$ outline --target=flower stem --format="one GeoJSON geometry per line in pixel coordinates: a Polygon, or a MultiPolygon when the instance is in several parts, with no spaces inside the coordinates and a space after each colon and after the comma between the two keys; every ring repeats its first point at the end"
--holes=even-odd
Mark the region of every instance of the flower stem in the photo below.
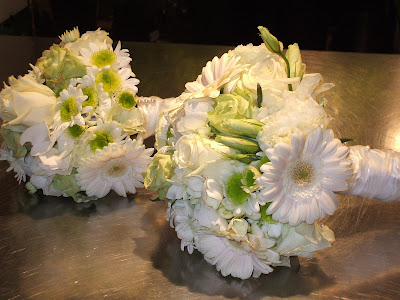
{"type": "MultiPolygon", "coordinates": [[[[286,64],[287,68],[287,75],[289,79],[290,77],[290,65],[287,59],[283,53],[281,52],[283,51],[279,51],[277,54],[281,57],[282,57],[286,64]]],[[[291,84],[288,84],[289,91],[293,91],[292,86],[291,84]]]]}

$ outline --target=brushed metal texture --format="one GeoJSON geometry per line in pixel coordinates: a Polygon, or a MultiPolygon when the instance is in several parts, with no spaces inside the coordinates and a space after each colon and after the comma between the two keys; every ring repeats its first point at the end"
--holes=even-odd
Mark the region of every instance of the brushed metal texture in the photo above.
{"type": "MultiPolygon", "coordinates": [[[[11,173],[6,173],[7,163],[0,161],[0,299],[90,299],[95,298],[128,299],[225,299],[253,299],[291,297],[295,299],[392,299],[400,297],[400,202],[387,203],[348,196],[339,196],[340,204],[335,214],[323,220],[335,232],[336,240],[330,248],[315,253],[314,259],[301,259],[299,272],[288,268],[277,268],[272,274],[244,281],[222,276],[196,252],[192,255],[180,251],[179,242],[174,231],[165,220],[166,203],[149,201],[156,198],[155,194],[142,189],[125,199],[112,193],[103,199],[87,204],[77,204],[70,198],[58,198],[27,194],[23,185],[18,185],[11,173]]],[[[352,144],[364,144],[376,148],[400,150],[400,55],[302,51],[304,61],[307,65],[307,72],[321,72],[326,82],[334,82],[336,87],[325,94],[329,101],[326,110],[334,118],[330,125],[337,137],[356,139],[352,144]]],[[[207,61],[233,47],[172,44],[156,44],[123,42],[122,46],[129,49],[133,59],[133,70],[141,81],[139,88],[139,95],[167,97],[176,96],[182,91],[186,82],[195,79],[207,61]]],[[[43,38],[16,37],[0,36],[0,80],[5,81],[9,75],[25,74],[28,68],[54,40],[43,38]]]]}

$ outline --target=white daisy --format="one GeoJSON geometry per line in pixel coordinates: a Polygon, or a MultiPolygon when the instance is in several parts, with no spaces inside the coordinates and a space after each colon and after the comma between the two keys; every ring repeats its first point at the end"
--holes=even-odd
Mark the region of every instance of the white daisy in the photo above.
{"type": "Polygon", "coordinates": [[[86,75],[81,78],[77,78],[71,79],[71,85],[78,85],[79,83],[81,89],[84,95],[88,98],[82,102],[82,107],[89,107],[89,106],[93,108],[93,112],[99,117],[104,119],[106,117],[106,113],[111,109],[111,100],[108,93],[104,92],[103,85],[102,83],[95,84],[95,78],[91,73],[90,75],[86,75]]]}
{"type": "Polygon", "coordinates": [[[121,49],[121,44],[122,43],[118,42],[116,47],[113,51],[112,45],[108,44],[106,39],[100,46],[94,43],[89,43],[89,48],[83,48],[80,50],[81,56],[82,61],[88,66],[95,66],[101,68],[108,66],[113,67],[113,69],[123,68],[128,67],[131,60],[133,60],[129,56],[129,51],[126,49],[121,49]]]}
{"type": "Polygon", "coordinates": [[[21,181],[25,182],[26,180],[26,174],[31,175],[30,169],[29,165],[25,162],[24,158],[14,158],[11,150],[9,151],[2,149],[0,149],[0,160],[8,161],[10,165],[10,167],[6,169],[6,172],[14,171],[16,173],[14,177],[17,179],[18,183],[21,183],[21,181]]]}
{"type": "Polygon", "coordinates": [[[195,238],[195,242],[198,249],[204,256],[207,262],[216,265],[216,269],[224,276],[231,275],[243,279],[247,279],[252,276],[257,278],[262,274],[267,274],[273,271],[271,267],[272,264],[280,263],[279,258],[279,254],[269,249],[275,245],[275,241],[262,237],[262,230],[253,230],[253,225],[249,234],[247,231],[248,226],[246,221],[242,219],[233,219],[228,227],[228,231],[213,232],[207,231],[201,231],[195,238]],[[239,227],[234,223],[240,223],[239,227]]]}
{"type": "Polygon", "coordinates": [[[95,79],[95,84],[103,83],[103,90],[111,96],[117,95],[125,91],[128,91],[136,95],[138,89],[136,85],[139,84],[139,80],[137,79],[129,66],[127,67],[115,70],[115,69],[109,66],[103,67],[105,68],[89,67],[87,69],[87,74],[92,75],[95,79]]]}
{"type": "Polygon", "coordinates": [[[232,82],[234,77],[238,77],[242,70],[241,66],[238,66],[237,63],[241,57],[235,56],[230,56],[226,53],[220,57],[222,58],[214,57],[212,61],[207,62],[206,66],[202,70],[202,74],[198,76],[197,80],[193,82],[186,83],[185,87],[187,90],[184,94],[188,97],[200,98],[207,97],[215,98],[220,94],[220,90],[222,86],[229,82],[230,83],[232,82]]]}
{"type": "Polygon", "coordinates": [[[73,42],[79,39],[80,35],[80,33],[78,27],[74,27],[73,30],[66,31],[60,36],[59,37],[61,41],[61,44],[65,44],[68,43],[73,42]]]}
{"type": "Polygon", "coordinates": [[[124,144],[113,143],[109,144],[101,150],[97,149],[94,155],[86,159],[84,166],[78,168],[76,176],[79,184],[88,196],[95,196],[99,198],[106,196],[111,189],[121,196],[126,197],[126,193],[136,193],[136,188],[140,187],[144,187],[142,174],[146,169],[151,160],[152,148],[146,149],[141,140],[135,140],[127,139],[124,144]]]}
{"type": "Polygon", "coordinates": [[[337,207],[337,197],[333,192],[343,191],[347,190],[348,184],[346,180],[351,177],[351,162],[348,158],[348,148],[342,144],[339,140],[334,138],[332,130],[318,129],[305,139],[302,134],[296,133],[292,136],[291,145],[283,143],[277,144],[274,148],[268,149],[266,153],[271,162],[265,164],[261,167],[262,175],[257,180],[258,184],[264,188],[260,194],[267,202],[271,202],[266,213],[281,223],[288,223],[294,226],[305,220],[310,225],[327,214],[332,215],[337,207]]]}
{"type": "Polygon", "coordinates": [[[89,96],[84,95],[80,87],[74,87],[73,85],[69,85],[68,89],[64,89],[60,94],[59,98],[60,106],[55,116],[54,124],[51,126],[54,128],[54,132],[58,132],[66,129],[75,125],[80,127],[85,125],[85,120],[83,116],[92,110],[93,108],[90,106],[83,107],[83,103],[89,96]]]}
{"type": "Polygon", "coordinates": [[[186,246],[188,253],[192,254],[195,248],[194,243],[194,231],[196,226],[192,223],[196,222],[193,218],[193,209],[189,203],[189,202],[182,200],[176,200],[173,204],[169,203],[169,207],[167,213],[167,221],[170,221],[171,228],[175,228],[177,235],[181,240],[181,249],[183,252],[186,246]]]}

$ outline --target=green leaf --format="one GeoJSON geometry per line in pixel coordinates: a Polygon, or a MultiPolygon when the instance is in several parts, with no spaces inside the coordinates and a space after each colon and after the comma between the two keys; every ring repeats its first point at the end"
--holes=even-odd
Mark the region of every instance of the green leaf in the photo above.
{"type": "Polygon", "coordinates": [[[20,144],[20,139],[21,133],[13,131],[9,129],[3,128],[1,128],[1,134],[9,149],[13,151],[13,157],[17,158],[21,158],[26,156],[27,152],[26,148],[20,144]]]}
{"type": "Polygon", "coordinates": [[[345,143],[351,141],[356,141],[354,139],[348,138],[340,138],[339,140],[343,143],[345,143]]]}
{"type": "Polygon", "coordinates": [[[260,108],[262,104],[263,96],[263,94],[261,86],[258,82],[257,84],[257,106],[260,108]]]}

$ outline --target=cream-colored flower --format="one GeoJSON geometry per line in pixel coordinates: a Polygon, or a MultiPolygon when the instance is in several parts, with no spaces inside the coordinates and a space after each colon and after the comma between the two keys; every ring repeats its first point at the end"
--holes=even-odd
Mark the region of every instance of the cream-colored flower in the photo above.
{"type": "MultiPolygon", "coordinates": [[[[95,31],[88,31],[84,33],[81,37],[74,41],[63,43],[63,46],[74,53],[74,54],[79,55],[80,51],[80,50],[84,48],[89,49],[90,47],[89,45],[92,43],[98,46],[101,46],[105,40],[107,44],[112,45],[112,41],[107,32],[99,28],[95,31]]],[[[76,36],[76,32],[74,32],[74,36],[76,36]]]]}
{"type": "Polygon", "coordinates": [[[80,33],[78,27],[74,27],[73,30],[66,31],[60,36],[59,37],[61,41],[61,44],[64,44],[74,42],[79,39],[80,35],[80,33]]]}
{"type": "Polygon", "coordinates": [[[105,197],[112,189],[120,196],[126,197],[127,193],[136,193],[136,188],[140,187],[144,187],[142,173],[145,172],[148,165],[151,161],[152,148],[146,149],[141,140],[135,140],[127,139],[125,143],[120,144],[116,143],[112,143],[102,149],[97,149],[94,154],[83,161],[83,166],[78,168],[76,177],[79,184],[88,196],[105,197]]]}
{"type": "Polygon", "coordinates": [[[265,201],[272,203],[265,212],[281,223],[288,223],[293,226],[305,221],[310,225],[327,214],[332,215],[337,207],[337,198],[334,192],[345,191],[348,186],[347,180],[352,175],[351,162],[348,158],[348,148],[342,144],[339,140],[334,138],[332,130],[317,130],[305,138],[302,134],[296,133],[292,136],[291,145],[283,143],[277,145],[266,152],[270,162],[265,164],[261,167],[262,175],[257,180],[258,184],[263,187],[261,194],[265,201]]]}
{"type": "Polygon", "coordinates": [[[10,86],[5,85],[4,89],[0,93],[0,118],[7,122],[4,124],[8,127],[12,127],[13,130],[22,131],[26,128],[34,125],[43,121],[49,126],[53,123],[56,112],[56,106],[57,100],[53,91],[45,85],[39,83],[30,75],[26,75],[24,76],[19,76],[17,80],[14,76],[9,78],[9,82],[10,86]]]}
{"type": "Polygon", "coordinates": [[[237,63],[239,61],[240,57],[229,55],[226,53],[220,57],[222,58],[214,57],[212,61],[207,62],[206,66],[202,70],[202,74],[198,76],[197,80],[193,82],[186,83],[185,87],[187,89],[183,96],[185,98],[198,98],[209,97],[213,98],[217,97],[220,93],[220,89],[226,84],[236,79],[237,80],[242,70],[241,66],[238,66],[237,63]]]}

